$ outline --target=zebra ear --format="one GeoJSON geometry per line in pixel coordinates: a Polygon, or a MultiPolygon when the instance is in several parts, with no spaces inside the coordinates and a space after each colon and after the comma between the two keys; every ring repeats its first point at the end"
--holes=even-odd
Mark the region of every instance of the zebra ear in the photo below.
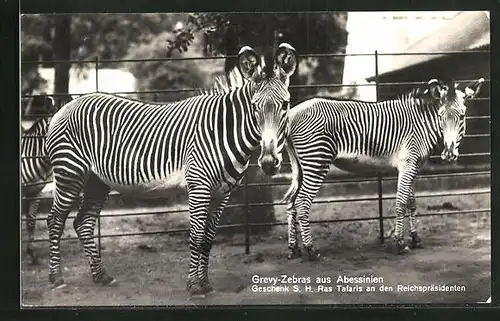
{"type": "Polygon", "coordinates": [[[475,97],[476,96],[485,80],[483,79],[485,78],[480,78],[479,80],[471,82],[471,83],[466,86],[464,91],[467,99],[470,99],[475,97]]]}
{"type": "Polygon", "coordinates": [[[429,88],[429,90],[433,98],[437,100],[442,101],[446,98],[448,90],[447,86],[446,86],[441,83],[436,79],[432,79],[428,82],[429,88]]]}
{"type": "Polygon", "coordinates": [[[55,101],[53,97],[49,96],[45,96],[44,107],[47,112],[53,112],[55,108],[55,101]]]}
{"type": "Polygon", "coordinates": [[[281,75],[286,77],[290,77],[294,72],[297,66],[297,56],[296,51],[294,47],[287,43],[281,43],[278,48],[275,55],[275,63],[279,70],[281,75]]]}
{"type": "Polygon", "coordinates": [[[237,59],[238,63],[237,66],[241,73],[244,78],[247,79],[253,76],[259,65],[259,57],[255,50],[248,46],[245,46],[240,49],[237,59]]]}

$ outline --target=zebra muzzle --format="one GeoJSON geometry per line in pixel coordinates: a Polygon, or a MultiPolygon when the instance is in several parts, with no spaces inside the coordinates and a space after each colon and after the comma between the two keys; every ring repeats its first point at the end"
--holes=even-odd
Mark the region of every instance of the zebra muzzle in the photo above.
{"type": "Polygon", "coordinates": [[[264,156],[262,156],[258,159],[258,163],[261,168],[266,175],[272,176],[278,173],[280,169],[281,165],[281,160],[279,156],[275,156],[272,153],[264,156]]]}
{"type": "Polygon", "coordinates": [[[457,160],[459,154],[457,149],[452,149],[450,150],[446,149],[442,152],[441,156],[442,160],[449,161],[447,162],[452,162],[457,160]]]}
{"type": "Polygon", "coordinates": [[[444,160],[450,162],[456,161],[459,155],[458,148],[458,144],[457,144],[453,141],[450,142],[452,143],[444,143],[444,149],[441,155],[442,160],[444,160]]]}

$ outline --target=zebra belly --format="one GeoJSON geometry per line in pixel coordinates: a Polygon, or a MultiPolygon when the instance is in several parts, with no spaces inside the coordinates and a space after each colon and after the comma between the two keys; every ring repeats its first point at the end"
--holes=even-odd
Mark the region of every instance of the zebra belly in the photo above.
{"type": "MultiPolygon", "coordinates": [[[[23,186],[22,188],[22,192],[24,196],[29,197],[35,197],[39,195],[44,188],[46,186],[43,184],[39,184],[41,185],[29,186],[23,186]]],[[[32,183],[38,183],[42,181],[37,181],[39,182],[29,182],[32,183]]]]}
{"type": "Polygon", "coordinates": [[[405,148],[401,148],[400,150],[392,154],[393,155],[377,156],[349,153],[339,153],[333,162],[333,165],[338,168],[345,171],[357,173],[378,172],[390,172],[397,169],[399,170],[407,156],[407,152],[405,148]]]}
{"type": "Polygon", "coordinates": [[[104,176],[94,172],[100,179],[112,189],[124,195],[131,196],[137,198],[155,198],[167,195],[175,188],[185,188],[187,184],[185,178],[185,171],[184,168],[173,172],[165,177],[159,179],[143,182],[136,183],[132,185],[127,185],[117,182],[111,181],[104,176]]]}
{"type": "Polygon", "coordinates": [[[365,173],[378,171],[383,172],[387,172],[395,169],[390,164],[387,159],[383,157],[376,157],[358,156],[348,158],[347,157],[337,158],[333,161],[333,165],[338,168],[345,171],[357,173],[365,173]]]}
{"type": "MultiPolygon", "coordinates": [[[[22,185],[26,184],[29,186],[22,186],[22,194],[28,197],[36,197],[43,190],[46,185],[47,184],[40,184],[49,180],[50,180],[50,175],[47,175],[47,177],[38,177],[40,176],[25,178],[27,177],[22,177],[22,185]]],[[[48,174],[52,173],[50,172],[50,170],[48,174]]]]}

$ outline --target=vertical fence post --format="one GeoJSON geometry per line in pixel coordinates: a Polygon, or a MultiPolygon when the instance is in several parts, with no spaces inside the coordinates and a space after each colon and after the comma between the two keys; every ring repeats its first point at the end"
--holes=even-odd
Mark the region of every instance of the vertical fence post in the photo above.
{"type": "MultiPolygon", "coordinates": [[[[101,257],[101,218],[99,214],[97,218],[98,232],[98,249],[99,257],[101,257]]],[[[97,55],[95,58],[95,68],[96,76],[95,74],[96,87],[96,91],[99,91],[98,78],[99,63],[99,59],[97,55]]]]}
{"type": "Polygon", "coordinates": [[[382,188],[382,177],[381,173],[378,173],[377,178],[378,185],[377,190],[378,188],[378,203],[379,219],[379,223],[380,241],[383,245],[384,242],[384,238],[383,211],[383,201],[382,197],[383,193],[382,188]]]}
{"type": "Polygon", "coordinates": [[[243,189],[244,195],[244,200],[245,212],[244,216],[245,232],[245,254],[249,254],[250,252],[250,242],[249,238],[250,234],[249,219],[249,212],[248,191],[248,183],[247,179],[248,175],[246,174],[245,173],[244,180],[244,185],[243,189]]]}
{"type": "Polygon", "coordinates": [[[375,81],[376,97],[376,101],[380,100],[379,99],[379,80],[378,78],[379,74],[378,57],[378,50],[375,50],[375,56],[374,54],[375,60],[375,81]]]}
{"type": "Polygon", "coordinates": [[[97,55],[95,58],[95,69],[96,73],[95,78],[96,84],[96,88],[95,88],[97,92],[99,90],[98,77],[99,63],[99,59],[97,55]]]}
{"type": "MultiPolygon", "coordinates": [[[[384,241],[384,236],[383,215],[383,202],[382,197],[383,193],[382,188],[382,176],[380,172],[378,172],[377,175],[378,202],[379,220],[379,233],[380,241],[383,245],[384,241]]],[[[379,82],[378,75],[379,77],[378,54],[378,50],[375,50],[374,59],[375,57],[375,81],[376,97],[376,101],[379,102],[379,82]]]]}

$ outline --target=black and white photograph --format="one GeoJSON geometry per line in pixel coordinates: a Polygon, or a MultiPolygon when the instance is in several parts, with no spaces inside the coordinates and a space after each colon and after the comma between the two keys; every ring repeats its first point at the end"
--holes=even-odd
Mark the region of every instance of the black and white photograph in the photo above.
{"type": "Polygon", "coordinates": [[[20,178],[21,189],[20,238],[20,278],[21,308],[61,307],[329,305],[362,304],[492,304],[491,285],[490,13],[486,11],[320,11],[312,12],[220,12],[20,14],[20,178]]]}

